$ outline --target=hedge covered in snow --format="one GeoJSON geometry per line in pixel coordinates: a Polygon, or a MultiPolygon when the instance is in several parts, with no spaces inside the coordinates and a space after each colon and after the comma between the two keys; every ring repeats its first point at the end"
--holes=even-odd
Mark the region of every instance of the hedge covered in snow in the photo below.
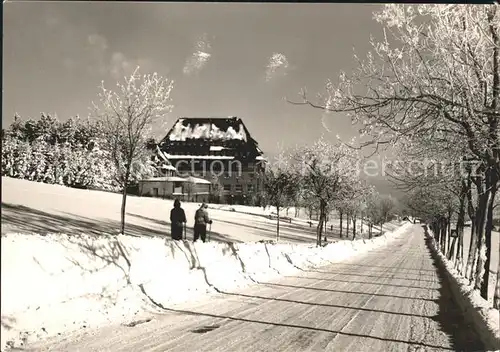
{"type": "Polygon", "coordinates": [[[119,323],[144,314],[152,309],[151,300],[163,306],[201,298],[208,292],[241,288],[260,280],[271,280],[285,274],[291,274],[302,268],[322,265],[331,260],[338,261],[383,245],[393,238],[401,234],[409,224],[405,224],[393,232],[371,240],[341,241],[322,247],[298,244],[252,243],[237,244],[229,243],[195,243],[169,240],[164,238],[121,236],[69,236],[57,234],[44,236],[34,235],[10,234],[2,236],[2,296],[2,345],[19,345],[24,339],[24,343],[91,326],[100,326],[110,322],[119,323]]]}

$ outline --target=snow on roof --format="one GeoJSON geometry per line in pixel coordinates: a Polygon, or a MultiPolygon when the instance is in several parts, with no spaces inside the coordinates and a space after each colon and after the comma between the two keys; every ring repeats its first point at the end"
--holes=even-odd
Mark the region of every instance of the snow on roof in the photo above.
{"type": "Polygon", "coordinates": [[[219,146],[210,146],[210,151],[220,151],[227,148],[220,146],[219,146]]]}
{"type": "Polygon", "coordinates": [[[190,176],[186,178],[183,178],[175,176],[167,176],[165,177],[155,177],[141,180],[141,181],[150,182],[160,182],[164,181],[169,182],[186,182],[198,184],[211,184],[211,182],[205,179],[190,176]]]}
{"type": "Polygon", "coordinates": [[[183,178],[174,176],[169,176],[165,177],[155,177],[141,180],[139,181],[152,182],[159,182],[163,181],[172,182],[187,182],[187,180],[183,178]]]}
{"type": "Polygon", "coordinates": [[[190,123],[189,120],[183,119],[179,119],[170,131],[169,138],[170,141],[184,141],[187,139],[201,139],[199,138],[214,140],[238,140],[247,141],[247,137],[244,126],[241,122],[238,124],[221,119],[225,123],[230,125],[225,130],[218,126],[214,119],[209,119],[205,122],[199,123],[190,123]]]}
{"type": "Polygon", "coordinates": [[[267,161],[267,159],[263,156],[258,156],[254,159],[259,160],[263,160],[267,161]]]}
{"type": "Polygon", "coordinates": [[[172,165],[163,165],[162,164],[161,169],[169,170],[173,170],[174,171],[177,169],[172,165]]]}
{"type": "Polygon", "coordinates": [[[190,175],[187,179],[188,182],[198,184],[211,184],[211,182],[207,180],[204,179],[191,176],[190,175]]]}
{"type": "Polygon", "coordinates": [[[157,154],[158,155],[166,162],[169,163],[168,159],[167,158],[163,152],[161,150],[157,144],[156,148],[157,154]]]}

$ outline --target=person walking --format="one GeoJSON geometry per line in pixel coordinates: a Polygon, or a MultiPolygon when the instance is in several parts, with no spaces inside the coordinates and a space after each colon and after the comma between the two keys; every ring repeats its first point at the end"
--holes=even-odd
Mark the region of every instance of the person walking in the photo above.
{"type": "Polygon", "coordinates": [[[212,220],[210,219],[207,211],[208,205],[202,202],[202,204],[195,214],[194,235],[193,241],[195,242],[201,237],[202,242],[206,242],[207,224],[212,224],[212,220]]]}
{"type": "Polygon", "coordinates": [[[183,228],[186,221],[186,216],[184,211],[181,207],[181,203],[180,203],[179,199],[175,199],[174,206],[171,210],[170,214],[171,228],[171,236],[173,240],[183,240],[183,228]]]}

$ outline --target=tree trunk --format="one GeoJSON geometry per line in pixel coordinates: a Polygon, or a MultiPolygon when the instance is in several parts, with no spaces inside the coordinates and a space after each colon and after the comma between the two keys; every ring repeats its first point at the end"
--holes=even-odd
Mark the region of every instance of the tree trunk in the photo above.
{"type": "Polygon", "coordinates": [[[120,232],[121,234],[125,234],[125,219],[126,209],[127,191],[127,186],[123,187],[122,195],[121,212],[121,223],[120,232]]]}
{"type": "Polygon", "coordinates": [[[353,240],[357,239],[356,238],[356,217],[354,214],[353,219],[353,240]]]}
{"type": "Polygon", "coordinates": [[[440,225],[441,227],[440,220],[441,219],[437,219],[435,223],[435,231],[436,241],[439,251],[441,246],[442,241],[441,230],[440,225]]]}
{"type": "Polygon", "coordinates": [[[491,196],[491,192],[483,188],[482,193],[479,197],[478,204],[476,211],[476,222],[477,226],[476,230],[477,238],[477,254],[478,252],[477,260],[477,264],[475,268],[475,283],[474,288],[480,290],[483,277],[483,271],[485,268],[485,260],[483,251],[485,250],[485,232],[487,212],[488,203],[491,196]]]}
{"type": "MultiPolygon", "coordinates": [[[[491,149],[493,162],[489,162],[486,180],[491,188],[491,192],[488,207],[488,211],[485,237],[486,251],[486,256],[485,271],[483,279],[483,284],[481,288],[481,296],[486,299],[488,295],[488,288],[489,274],[491,259],[491,235],[493,224],[494,199],[497,191],[500,174],[500,149],[498,136],[499,124],[498,114],[500,105],[500,37],[498,30],[498,24],[495,20],[498,7],[493,7],[488,13],[489,30],[491,38],[493,42],[493,77],[492,102],[491,107],[497,114],[488,117],[488,139],[492,148],[491,149]]],[[[498,308],[500,303],[499,298],[500,294],[499,290],[499,277],[500,271],[497,271],[497,280],[494,301],[494,305],[498,308]]]]}
{"type": "Polygon", "coordinates": [[[453,253],[454,255],[456,244],[456,237],[453,237],[453,239],[449,233],[448,236],[447,255],[447,259],[454,262],[454,258],[455,260],[453,253]]]}
{"type": "Polygon", "coordinates": [[[472,258],[472,264],[470,270],[470,275],[469,282],[471,285],[475,283],[476,277],[475,273],[476,273],[475,269],[477,265],[478,258],[479,252],[477,237],[477,235],[475,235],[476,237],[474,250],[472,258]]]}
{"type": "Polygon", "coordinates": [[[280,207],[278,206],[276,206],[277,212],[277,219],[276,236],[276,241],[278,242],[280,238],[280,207]]]}
{"type": "Polygon", "coordinates": [[[340,238],[343,238],[343,214],[341,210],[339,214],[340,216],[340,238]]]}
{"type": "Polygon", "coordinates": [[[350,230],[349,226],[350,218],[349,214],[346,214],[346,235],[348,240],[349,236],[349,228],[350,230]]]}
{"type": "Polygon", "coordinates": [[[363,239],[364,236],[363,235],[363,213],[361,213],[360,224],[360,233],[363,239]]]}
{"type": "MultiPolygon", "coordinates": [[[[451,246],[452,239],[451,236],[451,221],[452,213],[451,209],[448,213],[447,222],[447,247],[448,255],[450,255],[452,249],[451,246]]],[[[450,256],[450,260],[452,259],[450,256]]],[[[455,242],[455,240],[452,241],[455,242]]],[[[455,247],[454,245],[453,248],[455,247]]]]}
{"type": "Polygon", "coordinates": [[[447,222],[446,218],[443,217],[441,220],[441,240],[442,238],[441,245],[441,251],[446,257],[447,251],[446,243],[447,241],[447,222]]]}
{"type": "Polygon", "coordinates": [[[453,253],[454,255],[455,251],[455,250],[457,239],[455,236],[450,242],[450,247],[448,251],[448,254],[447,259],[451,261],[454,259],[453,253]]]}
{"type": "Polygon", "coordinates": [[[324,241],[326,244],[327,240],[327,226],[328,218],[325,212],[324,228],[324,241]]]}
{"type": "Polygon", "coordinates": [[[469,249],[467,261],[465,271],[465,277],[469,279],[472,284],[473,278],[473,271],[475,259],[476,250],[477,246],[476,225],[475,227],[476,219],[475,210],[473,204],[472,197],[471,179],[469,175],[468,183],[467,196],[467,209],[468,213],[471,223],[471,231],[469,245],[469,249]]]}
{"type": "Polygon", "coordinates": [[[372,223],[370,222],[368,226],[369,226],[368,231],[369,239],[372,239],[372,223]]]}
{"type": "Polygon", "coordinates": [[[466,193],[467,189],[467,185],[463,180],[460,185],[462,185],[460,194],[458,214],[456,229],[457,233],[457,247],[455,263],[455,267],[462,276],[463,274],[463,241],[464,229],[465,211],[466,193]]]}
{"type": "Polygon", "coordinates": [[[443,218],[442,223],[442,239],[443,237],[442,246],[442,253],[445,255],[447,255],[447,223],[446,218],[443,218]]]}
{"type": "Polygon", "coordinates": [[[317,246],[321,246],[322,242],[322,237],[323,223],[323,219],[320,215],[317,228],[317,246]]]}
{"type": "Polygon", "coordinates": [[[444,234],[445,232],[443,229],[443,219],[441,218],[440,217],[439,224],[440,242],[439,244],[441,253],[445,254],[444,248],[444,244],[445,238],[444,234]]]}
{"type": "Polygon", "coordinates": [[[120,233],[124,235],[125,233],[125,224],[126,208],[127,192],[127,188],[130,175],[130,167],[127,167],[126,170],[124,182],[123,187],[122,195],[121,214],[121,222],[120,233]]]}
{"type": "Polygon", "coordinates": [[[319,215],[319,221],[317,229],[317,246],[321,246],[322,244],[322,237],[323,223],[325,219],[325,217],[326,203],[322,200],[320,200],[319,215]]]}
{"type": "Polygon", "coordinates": [[[461,275],[464,276],[464,230],[462,225],[461,231],[457,229],[457,231],[458,241],[456,259],[457,257],[456,262],[457,262],[456,267],[461,275]]]}
{"type": "Polygon", "coordinates": [[[431,229],[433,233],[436,244],[437,245],[439,246],[440,240],[440,233],[439,229],[438,220],[434,220],[431,225],[431,229]]]}
{"type": "Polygon", "coordinates": [[[481,288],[481,295],[484,299],[488,300],[489,279],[490,273],[492,245],[491,241],[492,239],[493,217],[494,205],[495,197],[496,193],[497,183],[496,177],[494,177],[494,169],[489,172],[487,186],[489,190],[489,194],[487,206],[487,211],[485,229],[485,235],[486,259],[484,265],[484,271],[481,288]]]}
{"type": "Polygon", "coordinates": [[[450,253],[451,247],[451,224],[450,217],[449,217],[444,220],[445,222],[445,247],[447,257],[450,253]]]}

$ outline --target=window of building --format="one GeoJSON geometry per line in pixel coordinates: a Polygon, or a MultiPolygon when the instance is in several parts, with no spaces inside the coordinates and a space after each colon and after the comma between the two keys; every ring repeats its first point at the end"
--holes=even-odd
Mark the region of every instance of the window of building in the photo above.
{"type": "Polygon", "coordinates": [[[248,184],[247,186],[248,192],[253,192],[254,190],[254,185],[252,184],[248,184]]]}
{"type": "Polygon", "coordinates": [[[235,187],[235,191],[238,192],[242,192],[242,185],[240,184],[236,184],[235,187]]]}
{"type": "Polygon", "coordinates": [[[231,186],[230,184],[226,184],[222,187],[224,187],[224,191],[231,191],[231,186]]]}

